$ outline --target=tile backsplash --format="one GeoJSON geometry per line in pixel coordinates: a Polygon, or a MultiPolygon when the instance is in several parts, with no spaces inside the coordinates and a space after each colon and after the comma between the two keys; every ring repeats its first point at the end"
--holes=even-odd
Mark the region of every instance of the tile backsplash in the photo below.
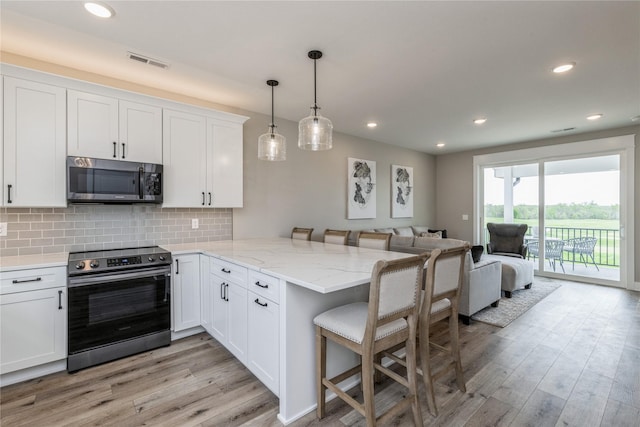
{"type": "Polygon", "coordinates": [[[0,256],[39,254],[168,244],[185,243],[232,239],[233,209],[172,208],[144,205],[73,205],[66,208],[0,208],[0,222],[8,223],[8,233],[6,237],[0,237],[0,256]],[[199,229],[192,229],[192,219],[198,219],[199,229]]]}

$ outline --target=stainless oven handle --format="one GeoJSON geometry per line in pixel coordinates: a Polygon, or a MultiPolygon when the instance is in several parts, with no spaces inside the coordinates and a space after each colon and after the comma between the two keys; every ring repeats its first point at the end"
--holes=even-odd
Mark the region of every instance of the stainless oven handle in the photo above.
{"type": "Polygon", "coordinates": [[[92,275],[90,276],[69,278],[68,287],[76,287],[89,285],[108,282],[111,281],[116,281],[161,275],[171,274],[169,266],[164,268],[157,268],[125,273],[118,272],[107,274],[92,275]]]}

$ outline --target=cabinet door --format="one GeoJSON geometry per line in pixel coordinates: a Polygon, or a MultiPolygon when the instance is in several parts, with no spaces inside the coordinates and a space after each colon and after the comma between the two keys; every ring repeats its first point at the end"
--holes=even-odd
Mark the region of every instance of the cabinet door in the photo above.
{"type": "Polygon", "coordinates": [[[273,392],[279,396],[279,305],[249,290],[248,297],[248,324],[252,326],[248,330],[248,354],[247,367],[273,392]]]}
{"type": "Polygon", "coordinates": [[[227,346],[228,336],[228,304],[226,300],[228,292],[228,282],[211,273],[209,276],[211,304],[212,308],[211,335],[224,345],[227,346]]]}
{"type": "Polygon", "coordinates": [[[108,159],[119,158],[118,133],[118,99],[93,94],[68,90],[68,155],[73,156],[81,156],[108,159]]]}
{"type": "Polygon", "coordinates": [[[246,364],[247,342],[247,289],[230,281],[228,288],[228,342],[227,348],[242,362],[246,364]]]}
{"type": "Polygon", "coordinates": [[[42,364],[64,359],[66,355],[66,335],[67,331],[66,322],[67,313],[66,304],[66,288],[52,288],[48,289],[17,293],[0,296],[0,373],[2,374],[42,364]]]}
{"type": "Polygon", "coordinates": [[[120,159],[145,163],[151,163],[162,164],[162,108],[125,101],[119,101],[119,141],[118,146],[120,159]]]}
{"type": "Polygon", "coordinates": [[[207,184],[212,200],[211,207],[243,207],[243,136],[242,125],[208,119],[207,124],[207,137],[208,179],[207,184]]]}
{"type": "Polygon", "coordinates": [[[204,207],[208,200],[206,192],[206,119],[202,116],[169,110],[163,110],[163,172],[164,176],[163,191],[163,207],[204,207]]]}
{"type": "Polygon", "coordinates": [[[6,207],[66,207],[66,174],[65,170],[66,160],[66,90],[62,88],[8,77],[4,77],[4,119],[3,200],[6,207]]]}
{"type": "Polygon", "coordinates": [[[173,292],[173,330],[176,332],[190,328],[200,326],[200,268],[199,255],[187,255],[174,257],[173,262],[173,272],[172,276],[173,292]]]}

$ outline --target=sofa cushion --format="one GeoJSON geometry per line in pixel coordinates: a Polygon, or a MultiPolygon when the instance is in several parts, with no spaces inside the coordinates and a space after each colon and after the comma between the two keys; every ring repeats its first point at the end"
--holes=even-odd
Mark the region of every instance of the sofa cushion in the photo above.
{"type": "Polygon", "coordinates": [[[428,232],[430,227],[426,226],[413,226],[411,227],[415,236],[419,236],[421,232],[428,232]]]}
{"type": "Polygon", "coordinates": [[[394,228],[394,231],[396,235],[401,236],[409,236],[414,237],[414,233],[412,228],[409,226],[405,227],[402,227],[394,228]]]}
{"type": "Polygon", "coordinates": [[[395,234],[395,233],[393,228],[378,228],[380,229],[375,229],[375,232],[384,233],[388,233],[395,234]]]}
{"type": "Polygon", "coordinates": [[[392,251],[394,247],[399,248],[401,248],[412,247],[414,242],[414,237],[412,236],[394,235],[391,236],[390,245],[392,251]]]}
{"type": "Polygon", "coordinates": [[[479,262],[483,253],[484,249],[485,248],[481,245],[475,245],[471,247],[471,252],[473,259],[474,263],[475,263],[479,262]]]}
{"type": "Polygon", "coordinates": [[[462,246],[467,242],[462,240],[454,239],[448,239],[425,237],[416,237],[414,241],[414,247],[415,247],[427,250],[441,249],[445,249],[462,246]]]}
{"type": "Polygon", "coordinates": [[[447,230],[445,229],[437,230],[433,229],[429,229],[428,232],[433,233],[440,233],[442,238],[447,238],[447,230]]]}
{"type": "Polygon", "coordinates": [[[440,239],[443,238],[442,232],[440,231],[436,231],[438,232],[423,232],[419,234],[419,237],[425,237],[436,238],[440,239]]]}

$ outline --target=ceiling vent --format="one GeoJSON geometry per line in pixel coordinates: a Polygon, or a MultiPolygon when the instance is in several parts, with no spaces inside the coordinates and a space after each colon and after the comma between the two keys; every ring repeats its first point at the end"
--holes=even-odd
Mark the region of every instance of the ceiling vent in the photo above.
{"type": "Polygon", "coordinates": [[[135,61],[153,66],[163,69],[168,69],[169,65],[158,60],[147,57],[143,55],[131,52],[127,52],[128,58],[135,61]]]}

